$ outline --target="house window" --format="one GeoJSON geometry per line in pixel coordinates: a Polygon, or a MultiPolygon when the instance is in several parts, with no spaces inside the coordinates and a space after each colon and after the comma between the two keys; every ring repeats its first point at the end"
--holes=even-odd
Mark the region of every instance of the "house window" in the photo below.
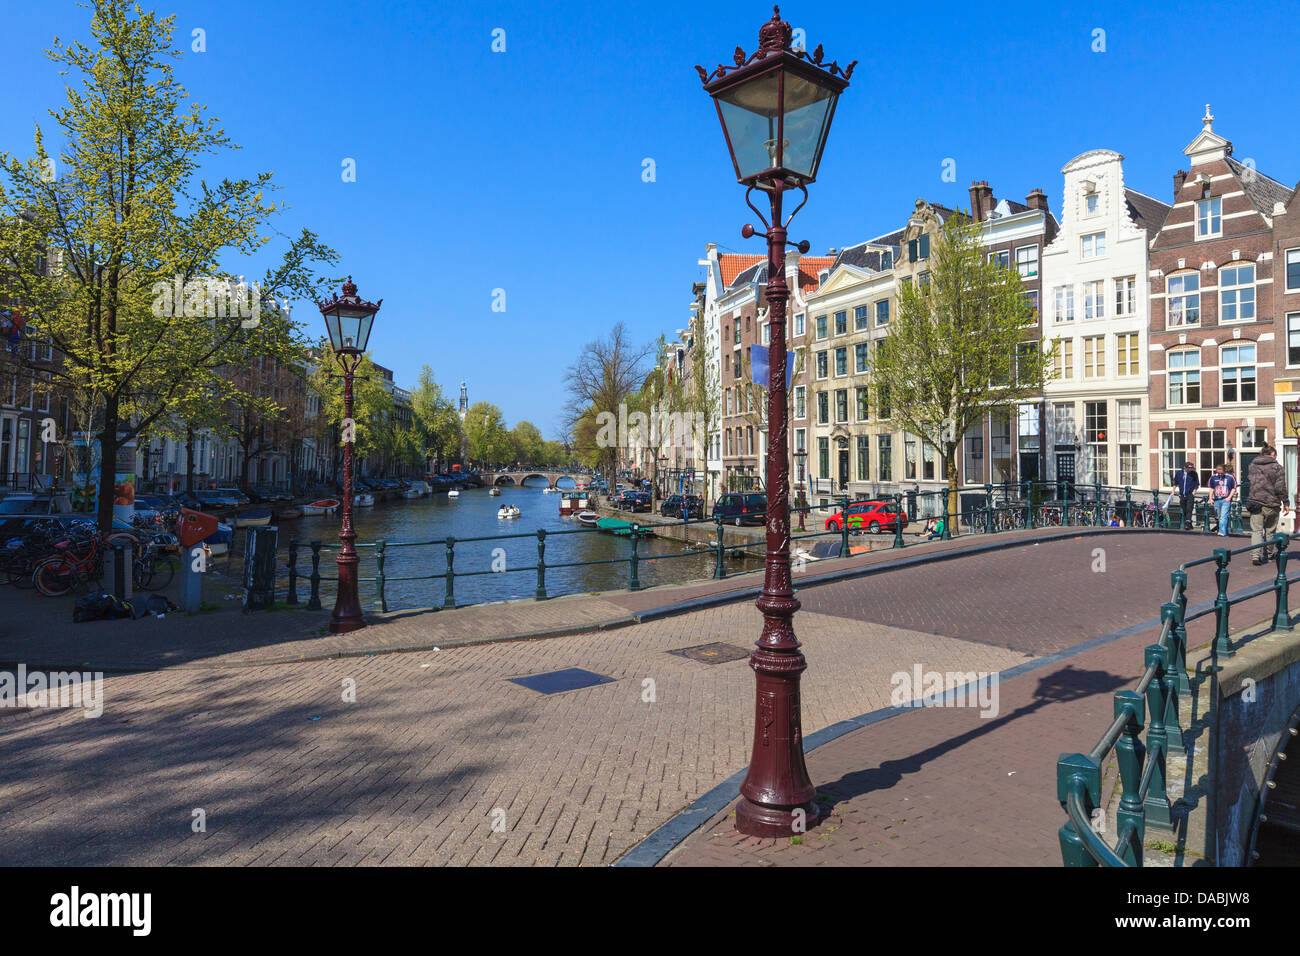
{"type": "Polygon", "coordinates": [[[855,373],[863,373],[869,371],[869,344],[864,342],[854,346],[855,358],[855,373]]]}
{"type": "Polygon", "coordinates": [[[1287,326],[1287,366],[1300,366],[1300,312],[1286,314],[1287,326]]]}
{"type": "Polygon", "coordinates": [[[1197,239],[1221,235],[1221,216],[1222,202],[1221,198],[1208,198],[1197,202],[1197,239]]]}
{"type": "Polygon", "coordinates": [[[1122,316],[1135,314],[1136,308],[1136,276],[1127,276],[1115,278],[1115,316],[1122,316]]]}
{"type": "Polygon", "coordinates": [[[1088,259],[1106,256],[1106,232],[1101,232],[1083,236],[1081,240],[1081,259],[1088,259]]]}
{"type": "Polygon", "coordinates": [[[1210,478],[1218,465],[1227,465],[1226,452],[1226,429],[1199,429],[1198,434],[1198,452],[1200,480],[1202,486],[1207,486],[1210,478]]]}
{"type": "Polygon", "coordinates": [[[1220,299],[1220,321],[1224,322],[1253,320],[1255,316],[1255,268],[1253,264],[1239,264],[1221,269],[1219,275],[1220,299]]]}
{"type": "Polygon", "coordinates": [[[848,404],[848,389],[839,389],[835,391],[836,413],[836,423],[847,423],[849,407],[848,404]]]}
{"type": "Polygon", "coordinates": [[[964,461],[963,466],[965,479],[967,483],[977,482],[983,479],[983,442],[982,425],[978,424],[969,427],[964,436],[964,461]]]}
{"type": "MultiPolygon", "coordinates": [[[[733,342],[734,345],[739,345],[741,342],[741,327],[739,322],[736,322],[734,327],[733,342]]],[[[748,319],[745,320],[748,324],[748,319]]]]}
{"type": "Polygon", "coordinates": [[[988,258],[990,262],[996,264],[999,268],[1006,269],[1010,267],[1010,252],[1006,250],[990,253],[988,258]]]}
{"type": "Polygon", "coordinates": [[[743,366],[741,350],[738,349],[733,352],[734,358],[732,365],[734,372],[734,378],[742,378],[743,366]]]}
{"type": "Polygon", "coordinates": [[[866,422],[869,416],[869,404],[868,400],[869,390],[867,387],[857,387],[856,392],[856,400],[857,422],[866,422]]]}
{"type": "Polygon", "coordinates": [[[856,439],[857,461],[857,475],[860,482],[870,481],[870,437],[866,435],[858,435],[856,439]]]}
{"type": "Polygon", "coordinates": [[[724,391],[726,413],[729,417],[732,413],[733,406],[732,403],[732,393],[730,387],[724,391]]]}
{"type": "Polygon", "coordinates": [[[877,441],[879,478],[880,482],[892,482],[892,436],[887,434],[877,435],[877,441]]]}
{"type": "Polygon", "coordinates": [[[917,440],[911,436],[905,436],[904,441],[904,480],[915,480],[917,477],[917,440]]]}
{"type": "Polygon", "coordinates": [[[1099,194],[1095,192],[1089,192],[1084,196],[1085,206],[1085,215],[1089,217],[1097,215],[1099,211],[1099,194]]]}
{"type": "Polygon", "coordinates": [[[868,311],[867,306],[863,305],[855,307],[854,314],[854,329],[860,331],[869,327],[868,311]]]}
{"type": "Polygon", "coordinates": [[[887,324],[890,318],[889,300],[885,299],[875,303],[876,321],[876,326],[881,326],[887,324]]]}
{"type": "Polygon", "coordinates": [[[916,239],[908,240],[909,261],[913,262],[929,258],[929,243],[930,237],[927,235],[921,235],[916,239]]]}
{"type": "Polygon", "coordinates": [[[1117,348],[1117,374],[1121,376],[1140,375],[1138,333],[1132,332],[1130,333],[1121,333],[1116,336],[1117,348]]]}
{"type": "Polygon", "coordinates": [[[794,321],[794,336],[801,336],[805,335],[806,323],[805,313],[800,312],[795,314],[794,321]]]}
{"type": "Polygon", "coordinates": [[[1011,444],[1011,423],[1009,413],[1005,410],[998,410],[990,413],[991,456],[994,482],[999,484],[1016,480],[1012,465],[1011,444]]]}
{"type": "Polygon", "coordinates": [[[835,335],[843,335],[847,333],[847,311],[837,311],[834,316],[835,322],[835,335]]]}
{"type": "Polygon", "coordinates": [[[799,385],[794,387],[794,403],[795,419],[806,419],[806,386],[799,385]]]}
{"type": "Polygon", "coordinates": [[[889,395],[888,386],[883,384],[878,386],[877,393],[877,419],[889,419],[891,412],[889,401],[889,395]]]}
{"type": "Polygon", "coordinates": [[[1169,406],[1200,405],[1200,350],[1185,350],[1168,353],[1167,385],[1169,406]]]}
{"type": "Polygon", "coordinates": [[[1300,292],[1300,248],[1285,251],[1285,286],[1287,292],[1300,292]]]}
{"type": "Polygon", "coordinates": [[[1039,311],[1039,290],[1028,290],[1021,294],[1026,306],[1030,313],[1030,325],[1037,324],[1039,311]]]}
{"type": "Polygon", "coordinates": [[[1085,402],[1085,444],[1087,475],[1086,480],[1090,483],[1108,484],[1108,439],[1107,402],[1085,402]]]}
{"type": "Polygon", "coordinates": [[[835,349],[835,372],[836,376],[842,376],[847,374],[847,347],[839,347],[835,349]]]}
{"type": "Polygon", "coordinates": [[[1167,281],[1168,317],[1166,327],[1175,327],[1199,324],[1199,274],[1194,271],[1170,276],[1167,281]]]}
{"type": "Polygon", "coordinates": [[[1084,319],[1105,318],[1104,304],[1105,306],[1104,280],[1097,280],[1084,283],[1084,319]]]}
{"type": "MultiPolygon", "coordinates": [[[[935,447],[928,442],[922,442],[922,479],[932,481],[936,479],[935,469],[936,451],[935,447]]],[[[946,472],[942,477],[946,478],[946,472]]]]}
{"type": "Polygon", "coordinates": [[[1186,445],[1186,433],[1182,431],[1161,431],[1159,435],[1161,476],[1164,484],[1172,485],[1176,476],[1187,460],[1186,445]]]}
{"type": "Polygon", "coordinates": [[[818,415],[818,424],[829,424],[829,394],[823,391],[817,393],[818,415]]]}
{"type": "Polygon", "coordinates": [[[770,327],[768,323],[764,323],[761,327],[761,343],[765,346],[770,344],[770,327]]]}
{"type": "Polygon", "coordinates": [[[1238,445],[1239,450],[1256,450],[1262,447],[1267,439],[1267,430],[1263,428],[1239,428],[1238,445]]]}
{"type": "Polygon", "coordinates": [[[1142,429],[1141,406],[1140,400],[1118,400],[1117,405],[1119,464],[1119,484],[1128,488],[1139,484],[1139,469],[1142,429]]]}
{"type": "Polygon", "coordinates": [[[1039,261],[1039,250],[1037,245],[1016,248],[1015,252],[1017,272],[1023,279],[1033,278],[1038,275],[1039,261]]]}
{"type": "Polygon", "coordinates": [[[726,455],[730,458],[733,454],[733,438],[731,429],[727,429],[725,433],[726,439],[726,455]]]}
{"type": "Polygon", "coordinates": [[[1254,343],[1241,343],[1224,346],[1221,351],[1220,368],[1222,403],[1252,403],[1256,401],[1256,347],[1254,343]]]}
{"type": "Polygon", "coordinates": [[[827,338],[827,315],[819,316],[815,319],[816,335],[816,340],[823,340],[827,338]]]}
{"type": "Polygon", "coordinates": [[[825,479],[829,479],[830,475],[829,438],[820,436],[817,440],[818,444],[818,465],[820,478],[825,479]]]}
{"type": "Polygon", "coordinates": [[[824,379],[828,377],[828,352],[823,350],[816,353],[816,374],[818,379],[824,379]]]}
{"type": "Polygon", "coordinates": [[[1084,378],[1100,378],[1105,376],[1104,336],[1092,336],[1083,338],[1084,378]]]}
{"type": "Polygon", "coordinates": [[[1074,320],[1074,291],[1072,286],[1059,286],[1054,289],[1054,301],[1055,305],[1054,316],[1056,322],[1066,322],[1074,320]]]}
{"type": "Polygon", "coordinates": [[[1068,380],[1073,379],[1074,366],[1073,353],[1073,339],[1063,339],[1058,342],[1055,357],[1055,372],[1058,379],[1068,380]]]}
{"type": "Polygon", "coordinates": [[[1068,403],[1057,403],[1053,405],[1053,428],[1055,444],[1063,446],[1072,446],[1075,442],[1074,404],[1068,403]]]}
{"type": "Polygon", "coordinates": [[[1021,404],[1018,410],[1018,446],[1021,452],[1035,452],[1039,450],[1040,423],[1040,406],[1036,404],[1021,404]]]}

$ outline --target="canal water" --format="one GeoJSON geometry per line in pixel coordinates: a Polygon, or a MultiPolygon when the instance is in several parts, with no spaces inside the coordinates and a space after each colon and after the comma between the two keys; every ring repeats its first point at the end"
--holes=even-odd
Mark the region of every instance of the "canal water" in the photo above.
{"type": "MultiPolygon", "coordinates": [[[[538,576],[534,569],[538,558],[538,529],[545,529],[546,592],[549,596],[628,588],[631,542],[626,538],[598,532],[559,514],[560,494],[543,492],[544,482],[531,486],[504,487],[499,497],[490,496],[487,488],[463,490],[455,500],[442,493],[419,499],[379,502],[374,507],[353,509],[358,545],[386,541],[385,590],[389,610],[442,605],[445,597],[446,546],[442,543],[407,547],[406,542],[439,542],[454,535],[455,602],[459,605],[535,597],[538,576]],[[516,505],[522,513],[518,519],[498,520],[497,511],[503,504],[516,505]],[[593,561],[606,563],[576,567],[559,566],[593,561]]],[[[681,541],[643,537],[638,544],[638,576],[643,587],[711,578],[717,560],[713,552],[688,552],[681,541]]],[[[321,575],[334,577],[339,518],[319,515],[279,523],[279,544],[283,557],[290,537],[299,539],[299,571],[310,574],[309,540],[319,539],[329,552],[322,551],[321,575]]],[[[377,609],[374,549],[360,548],[361,602],[368,608],[377,609]]],[[[761,566],[761,559],[726,557],[727,574],[761,566]]],[[[333,602],[333,582],[322,582],[322,599],[328,608],[333,602]]],[[[305,601],[310,582],[304,579],[299,584],[300,597],[305,601]]]]}

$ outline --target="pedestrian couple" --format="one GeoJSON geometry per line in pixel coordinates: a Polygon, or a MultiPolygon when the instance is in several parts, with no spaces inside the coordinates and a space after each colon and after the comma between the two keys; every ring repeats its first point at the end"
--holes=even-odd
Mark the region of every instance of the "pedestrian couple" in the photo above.
{"type": "MultiPolygon", "coordinates": [[[[1235,500],[1238,486],[1235,477],[1226,471],[1225,465],[1219,464],[1208,481],[1210,500],[1216,516],[1219,536],[1226,536],[1228,527],[1231,504],[1235,500]]],[[[1176,476],[1175,485],[1180,497],[1180,505],[1183,512],[1182,529],[1190,529],[1194,523],[1195,492],[1199,486],[1199,479],[1194,466],[1194,462],[1189,460],[1182,471],[1176,476]]]]}

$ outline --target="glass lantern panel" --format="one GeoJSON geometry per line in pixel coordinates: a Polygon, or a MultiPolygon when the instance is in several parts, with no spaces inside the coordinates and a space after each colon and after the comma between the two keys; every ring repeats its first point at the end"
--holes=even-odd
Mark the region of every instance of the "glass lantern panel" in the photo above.
{"type": "Polygon", "coordinates": [[[786,74],[784,136],[786,141],[783,166],[804,177],[815,178],[829,125],[830,116],[837,96],[834,92],[811,81],[795,75],[786,74]]]}
{"type": "Polygon", "coordinates": [[[779,100],[778,72],[760,76],[722,93],[716,98],[739,174],[742,179],[755,175],[780,164],[776,141],[779,100]]]}

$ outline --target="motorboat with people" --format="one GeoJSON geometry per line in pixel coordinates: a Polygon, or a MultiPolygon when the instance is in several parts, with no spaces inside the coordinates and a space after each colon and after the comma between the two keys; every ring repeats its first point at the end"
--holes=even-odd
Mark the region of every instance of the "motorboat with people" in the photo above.
{"type": "Polygon", "coordinates": [[[455,499],[459,498],[460,494],[460,490],[456,488],[451,488],[447,494],[449,499],[455,499]]]}
{"type": "Polygon", "coordinates": [[[304,516],[317,516],[321,515],[332,514],[336,511],[340,504],[339,499],[328,498],[315,501],[309,504],[305,504],[301,506],[301,511],[304,516]]]}
{"type": "Polygon", "coordinates": [[[502,495],[501,489],[497,487],[492,487],[489,491],[489,496],[498,497],[502,495]]]}
{"type": "Polygon", "coordinates": [[[521,511],[517,506],[511,505],[502,505],[497,514],[497,518],[502,520],[509,519],[515,519],[521,517],[521,511]]]}

